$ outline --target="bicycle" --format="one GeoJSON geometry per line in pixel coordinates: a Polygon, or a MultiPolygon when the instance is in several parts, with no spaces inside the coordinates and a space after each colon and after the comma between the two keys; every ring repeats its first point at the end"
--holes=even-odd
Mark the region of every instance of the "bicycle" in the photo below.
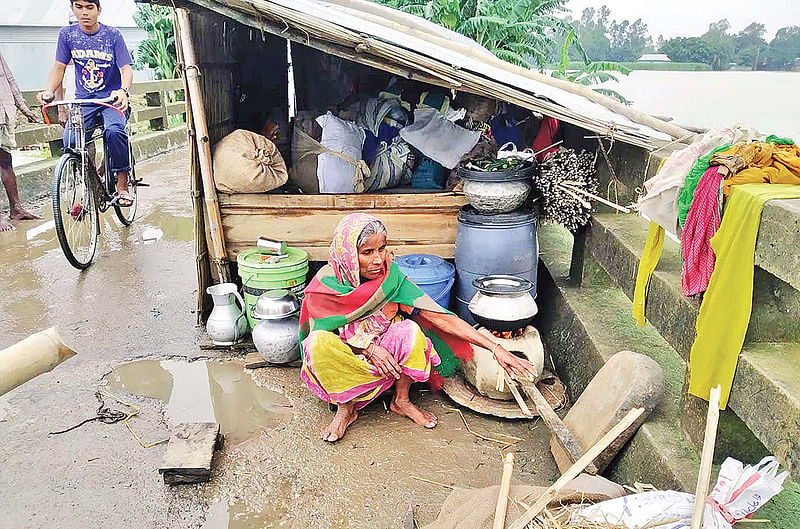
{"type": "MultiPolygon", "coordinates": [[[[101,179],[95,166],[94,151],[90,148],[103,133],[102,127],[96,127],[91,137],[87,139],[81,109],[83,105],[100,105],[124,113],[112,105],[116,98],[53,101],[54,97],[48,97],[42,110],[47,126],[51,124],[46,111],[50,108],[66,105],[69,111],[68,123],[76,132],[75,145],[67,145],[54,170],[51,187],[51,195],[55,227],[60,245],[69,263],[80,271],[90,267],[95,254],[100,231],[100,214],[113,207],[117,217],[124,226],[130,226],[135,218],[138,201],[137,187],[148,185],[136,178],[134,158],[129,140],[128,144],[130,167],[128,178],[129,193],[134,201],[129,207],[119,206],[114,200],[116,189],[116,175],[110,170],[108,155],[103,155],[104,179],[101,179]]],[[[130,126],[126,124],[126,131],[130,138],[130,126]]]]}

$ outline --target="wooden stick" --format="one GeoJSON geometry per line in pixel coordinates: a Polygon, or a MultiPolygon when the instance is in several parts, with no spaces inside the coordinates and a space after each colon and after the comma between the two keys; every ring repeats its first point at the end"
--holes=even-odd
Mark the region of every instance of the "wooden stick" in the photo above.
{"type": "Polygon", "coordinates": [[[514,453],[508,453],[505,457],[503,465],[503,469],[501,481],[495,513],[494,521],[492,529],[504,529],[508,500],[508,495],[510,490],[514,461],[514,453]]]}
{"type": "Polygon", "coordinates": [[[559,141],[544,148],[534,153],[533,156],[536,156],[546,151],[563,143],[563,140],[559,140],[559,141]]]}
{"type": "Polygon", "coordinates": [[[692,517],[691,529],[700,529],[702,526],[704,511],[706,500],[709,490],[709,484],[712,470],[713,458],[720,412],[721,387],[718,385],[710,390],[708,412],[699,472],[695,496],[694,507],[692,517]]]}
{"type": "MultiPolygon", "coordinates": [[[[573,463],[581,458],[584,453],[578,441],[551,407],[549,403],[534,384],[525,384],[524,382],[522,386],[524,391],[534,403],[537,411],[545,424],[573,463]]],[[[592,461],[587,465],[586,470],[589,474],[596,475],[598,470],[592,461]]]]}
{"type": "Polygon", "coordinates": [[[205,111],[203,95],[199,79],[199,70],[194,48],[188,11],[182,8],[177,10],[177,17],[185,65],[184,73],[188,89],[186,98],[191,101],[191,108],[192,116],[195,127],[195,140],[197,144],[203,187],[203,193],[208,212],[208,219],[211,242],[210,248],[211,256],[215,263],[220,281],[226,282],[229,278],[229,271],[226,265],[227,257],[222,227],[221,215],[214,180],[212,159],[208,127],[205,111]]]}
{"type": "Polygon", "coordinates": [[[524,415],[532,418],[533,415],[524,400],[517,388],[515,381],[511,379],[511,378],[505,370],[501,368],[501,370],[503,373],[505,382],[508,386],[514,398],[524,415]]]}
{"type": "Polygon", "coordinates": [[[570,185],[566,183],[562,182],[559,184],[563,187],[574,191],[579,192],[603,204],[613,208],[624,213],[630,213],[630,209],[607,200],[597,195],[591,193],[579,187],[570,185]]]}
{"type": "Polygon", "coordinates": [[[540,514],[565,486],[576,477],[604,450],[610,445],[644,413],[644,408],[635,408],[630,410],[621,421],[610,430],[598,441],[577,461],[552,485],[551,485],[523,515],[508,528],[510,529],[522,529],[530,523],[536,516],[540,514]]]}

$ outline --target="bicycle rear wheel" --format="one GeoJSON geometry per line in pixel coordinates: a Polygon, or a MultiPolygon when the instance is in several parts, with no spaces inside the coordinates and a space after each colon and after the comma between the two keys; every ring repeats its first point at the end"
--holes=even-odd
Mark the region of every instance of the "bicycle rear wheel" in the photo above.
{"type": "Polygon", "coordinates": [[[55,226],[60,245],[69,263],[74,267],[81,270],[88,268],[95,254],[99,232],[99,214],[96,198],[88,168],[84,172],[79,156],[72,153],[65,153],[60,159],[55,169],[52,184],[51,194],[55,226]]]}

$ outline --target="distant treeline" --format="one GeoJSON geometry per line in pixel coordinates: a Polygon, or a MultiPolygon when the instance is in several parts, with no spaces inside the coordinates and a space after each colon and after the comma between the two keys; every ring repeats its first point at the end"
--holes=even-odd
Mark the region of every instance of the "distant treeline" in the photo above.
{"type": "MultiPolygon", "coordinates": [[[[710,24],[707,32],[699,36],[679,37],[666,40],[661,35],[654,43],[647,31],[647,26],[641,19],[631,22],[627,20],[618,21],[610,19],[611,11],[606,5],[598,9],[586,8],[578,20],[571,21],[586,54],[591,61],[634,62],[645,53],[665,53],[671,61],[683,63],[702,63],[714,70],[726,70],[734,66],[763,70],[790,70],[795,68],[796,59],[800,57],[800,26],[794,25],[781,28],[770,42],[765,41],[766,29],[763,23],[753,22],[738,33],[732,33],[730,24],[726,18],[710,24]]],[[[656,69],[669,69],[660,65],[656,69]]]]}

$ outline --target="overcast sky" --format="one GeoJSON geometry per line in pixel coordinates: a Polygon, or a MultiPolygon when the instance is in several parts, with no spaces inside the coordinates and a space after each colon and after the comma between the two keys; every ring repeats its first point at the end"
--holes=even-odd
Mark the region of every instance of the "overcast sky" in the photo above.
{"type": "Polygon", "coordinates": [[[800,0],[610,0],[568,0],[567,8],[571,10],[573,18],[578,18],[585,7],[598,8],[603,5],[607,5],[611,11],[611,19],[633,21],[640,17],[647,25],[648,29],[654,40],[662,33],[666,39],[677,36],[699,36],[707,31],[709,23],[727,18],[731,24],[733,33],[739,31],[754,21],[765,24],[767,31],[767,39],[770,40],[778,29],[791,25],[800,25],[800,0]]]}

